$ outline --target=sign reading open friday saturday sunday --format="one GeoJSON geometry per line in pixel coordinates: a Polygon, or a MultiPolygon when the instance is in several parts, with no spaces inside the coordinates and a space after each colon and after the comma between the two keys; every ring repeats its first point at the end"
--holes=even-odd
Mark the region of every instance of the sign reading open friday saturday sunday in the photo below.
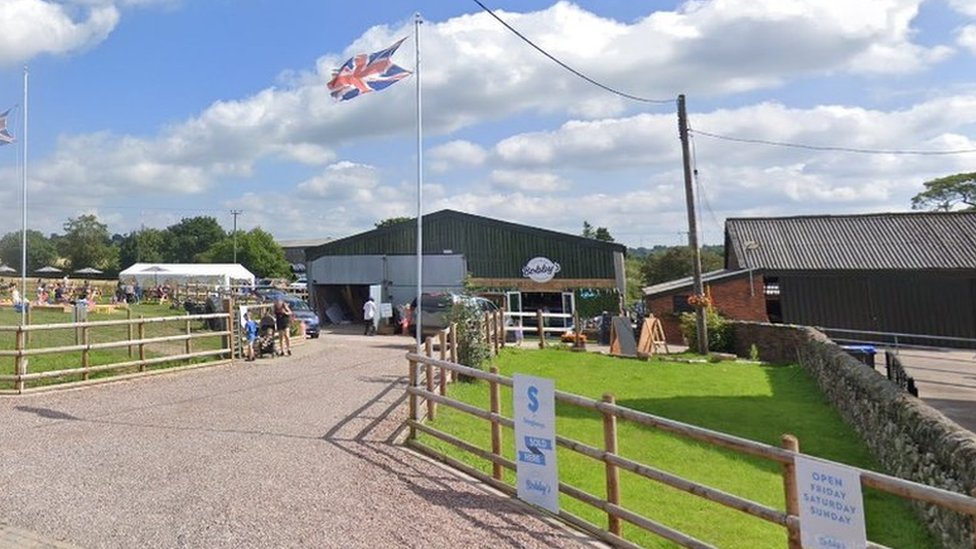
{"type": "Polygon", "coordinates": [[[802,456],[795,456],[796,485],[800,508],[801,541],[804,549],[862,549],[867,546],[863,500],[859,473],[855,469],[802,456]]]}

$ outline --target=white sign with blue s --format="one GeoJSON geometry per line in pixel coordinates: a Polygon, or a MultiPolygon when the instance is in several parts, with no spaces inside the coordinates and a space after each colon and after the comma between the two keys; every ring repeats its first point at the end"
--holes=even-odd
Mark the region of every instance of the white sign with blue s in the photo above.
{"type": "Polygon", "coordinates": [[[856,469],[833,463],[826,462],[797,455],[795,462],[796,485],[800,508],[801,543],[805,549],[864,549],[867,545],[860,475],[856,469]]]}
{"type": "Polygon", "coordinates": [[[513,375],[513,391],[516,449],[517,496],[522,500],[555,513],[559,512],[558,471],[556,460],[555,427],[555,389],[553,380],[518,374],[513,375]]]}

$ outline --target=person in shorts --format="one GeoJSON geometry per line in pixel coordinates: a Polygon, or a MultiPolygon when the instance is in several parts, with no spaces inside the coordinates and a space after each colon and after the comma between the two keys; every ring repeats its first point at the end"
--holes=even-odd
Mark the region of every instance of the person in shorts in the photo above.
{"type": "Polygon", "coordinates": [[[246,337],[247,343],[246,351],[247,355],[246,360],[251,361],[255,360],[255,346],[257,341],[259,330],[259,326],[257,322],[249,317],[249,313],[245,312],[244,317],[244,332],[246,337]]]}
{"type": "Polygon", "coordinates": [[[288,304],[280,298],[275,301],[274,308],[274,313],[276,324],[276,328],[279,334],[279,346],[280,344],[279,354],[284,354],[291,355],[290,344],[290,327],[292,312],[288,304]]]}

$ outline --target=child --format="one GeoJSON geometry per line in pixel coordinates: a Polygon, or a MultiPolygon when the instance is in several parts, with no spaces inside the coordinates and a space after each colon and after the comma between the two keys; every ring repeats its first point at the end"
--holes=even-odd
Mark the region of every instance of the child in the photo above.
{"type": "Polygon", "coordinates": [[[247,340],[247,360],[251,361],[255,360],[255,346],[258,335],[259,328],[258,323],[249,317],[249,313],[245,312],[244,317],[244,330],[247,340]]]}

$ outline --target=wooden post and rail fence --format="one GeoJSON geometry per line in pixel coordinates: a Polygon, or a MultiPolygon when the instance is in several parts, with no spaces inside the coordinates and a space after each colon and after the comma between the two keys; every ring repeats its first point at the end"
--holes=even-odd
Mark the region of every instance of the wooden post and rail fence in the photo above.
{"type": "Polygon", "coordinates": [[[196,315],[181,315],[152,318],[132,318],[131,311],[124,320],[112,320],[17,326],[0,326],[0,333],[14,333],[14,349],[0,349],[0,358],[11,357],[14,361],[13,374],[0,375],[0,382],[12,382],[14,389],[0,391],[6,393],[24,393],[29,382],[52,378],[81,375],[82,381],[89,381],[91,374],[127,369],[135,369],[139,372],[145,372],[147,367],[170,362],[187,362],[204,358],[231,360],[234,354],[235,324],[232,314],[227,312],[196,315]],[[30,372],[29,361],[32,356],[81,353],[78,366],[30,372]],[[29,340],[30,333],[75,330],[75,344],[52,347],[30,347],[29,340]],[[92,352],[113,349],[126,349],[127,360],[108,364],[92,365],[92,352]],[[92,334],[101,328],[125,327],[127,338],[108,341],[93,342],[92,334]],[[182,344],[182,352],[151,357],[147,356],[147,345],[182,344]],[[192,331],[192,321],[221,320],[224,326],[222,330],[192,331]],[[146,336],[146,326],[175,324],[174,334],[151,337],[146,336]],[[203,338],[220,338],[220,347],[194,351],[192,341],[203,338]]]}
{"type": "MultiPolygon", "coordinates": [[[[556,390],[556,402],[601,414],[604,434],[602,448],[556,434],[556,445],[603,463],[605,472],[605,493],[597,496],[565,482],[559,482],[559,492],[606,513],[607,526],[601,527],[564,510],[559,511],[560,518],[617,547],[640,547],[621,536],[621,523],[626,522],[684,547],[709,548],[710,544],[625,508],[621,503],[620,469],[644,478],[688,493],[782,527],[786,530],[788,549],[801,549],[800,538],[799,498],[796,489],[796,458],[801,456],[798,440],[793,435],[784,434],[779,447],[668,419],[618,405],[611,393],[598,400],[556,390]],[[618,421],[626,421],[727,450],[777,463],[782,469],[785,511],[693,481],[622,456],[618,452],[618,421]]],[[[422,353],[408,353],[409,379],[407,390],[409,411],[407,445],[481,480],[507,494],[516,496],[516,489],[506,481],[506,470],[515,471],[517,464],[503,455],[503,427],[514,429],[514,420],[501,414],[501,386],[513,387],[513,379],[500,375],[494,366],[488,372],[458,364],[455,359],[434,358],[428,344],[422,353]],[[490,451],[426,423],[436,419],[438,404],[485,420],[488,424],[490,451]],[[448,397],[442,383],[436,392],[432,381],[460,375],[486,382],[490,404],[488,410],[448,397]],[[491,476],[418,440],[418,431],[491,463],[491,476]]],[[[857,472],[862,485],[906,499],[939,506],[969,516],[976,529],[976,498],[864,469],[843,465],[857,472]]],[[[885,546],[868,541],[868,548],[881,548],[885,546]]]]}

